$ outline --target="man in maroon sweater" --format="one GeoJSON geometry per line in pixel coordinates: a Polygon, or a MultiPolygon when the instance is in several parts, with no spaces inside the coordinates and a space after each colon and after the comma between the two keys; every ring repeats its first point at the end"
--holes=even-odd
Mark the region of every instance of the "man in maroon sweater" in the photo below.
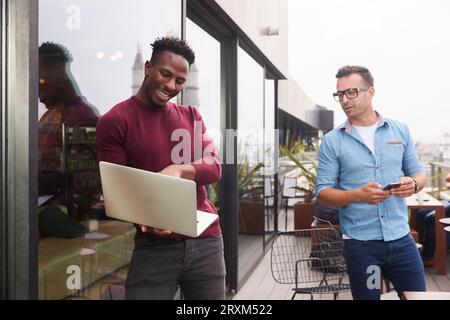
{"type": "MultiPolygon", "coordinates": [[[[113,107],[110,111],[100,118],[97,125],[97,138],[99,161],[106,161],[163,174],[194,180],[197,185],[197,206],[198,210],[216,213],[214,205],[207,200],[205,185],[220,181],[221,173],[220,160],[212,140],[205,133],[206,129],[201,116],[195,108],[175,104],[169,101],[181,91],[185,83],[188,71],[195,58],[194,52],[184,41],[173,38],[159,38],[152,44],[153,50],[151,60],[145,63],[145,77],[137,94],[113,107]],[[179,133],[188,133],[189,141],[183,141],[187,136],[179,133]],[[179,148],[187,144],[188,148],[179,148]]],[[[179,285],[185,299],[225,299],[225,267],[223,253],[223,244],[219,222],[217,219],[199,238],[188,238],[148,226],[138,226],[135,240],[135,246],[126,284],[126,299],[173,299],[179,285]]],[[[177,201],[175,193],[172,201],[177,201]]]]}

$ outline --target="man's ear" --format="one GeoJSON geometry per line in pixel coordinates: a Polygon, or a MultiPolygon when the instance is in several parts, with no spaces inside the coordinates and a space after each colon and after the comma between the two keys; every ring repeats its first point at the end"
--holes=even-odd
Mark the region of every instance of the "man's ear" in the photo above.
{"type": "Polygon", "coordinates": [[[368,90],[372,97],[374,96],[375,92],[375,91],[374,87],[370,87],[372,88],[368,88],[370,89],[368,90]]]}
{"type": "Polygon", "coordinates": [[[151,62],[147,60],[145,63],[145,67],[144,68],[145,72],[145,76],[148,76],[150,72],[150,70],[152,67],[152,66],[151,62]]]}

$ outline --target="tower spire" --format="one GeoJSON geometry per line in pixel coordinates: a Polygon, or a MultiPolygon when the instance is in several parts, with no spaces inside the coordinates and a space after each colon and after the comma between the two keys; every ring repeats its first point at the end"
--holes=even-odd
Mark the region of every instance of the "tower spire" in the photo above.
{"type": "Polygon", "coordinates": [[[142,54],[142,48],[139,42],[137,44],[137,52],[134,61],[132,69],[132,95],[136,94],[140,87],[144,78],[144,62],[142,54]]]}

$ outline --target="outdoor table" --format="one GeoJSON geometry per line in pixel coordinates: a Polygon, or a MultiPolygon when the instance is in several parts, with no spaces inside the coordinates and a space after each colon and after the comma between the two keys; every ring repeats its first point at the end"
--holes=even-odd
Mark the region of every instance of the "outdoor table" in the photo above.
{"type": "Polygon", "coordinates": [[[406,198],[407,206],[411,213],[411,221],[415,221],[415,214],[418,209],[430,209],[435,210],[436,245],[435,254],[435,261],[436,273],[439,275],[447,275],[447,264],[446,241],[446,235],[442,224],[438,223],[439,220],[445,218],[445,209],[443,204],[438,200],[428,194],[424,192],[420,192],[417,194],[415,194],[410,197],[406,198]]]}
{"type": "Polygon", "coordinates": [[[404,291],[402,295],[404,300],[450,300],[450,292],[434,292],[432,291],[420,292],[404,291]]]}

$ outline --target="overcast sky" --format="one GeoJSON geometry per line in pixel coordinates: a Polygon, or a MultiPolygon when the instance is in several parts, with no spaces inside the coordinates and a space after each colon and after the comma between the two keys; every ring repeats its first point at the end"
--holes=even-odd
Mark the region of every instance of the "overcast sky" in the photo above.
{"type": "Polygon", "coordinates": [[[345,116],[338,103],[334,102],[332,94],[336,89],[335,75],[339,67],[347,64],[367,66],[374,76],[376,93],[373,106],[385,116],[402,121],[408,124],[414,139],[423,142],[438,142],[443,133],[450,130],[450,0],[317,0],[311,1],[289,0],[289,71],[310,98],[316,103],[335,111],[335,126],[345,121],[345,116]]]}

